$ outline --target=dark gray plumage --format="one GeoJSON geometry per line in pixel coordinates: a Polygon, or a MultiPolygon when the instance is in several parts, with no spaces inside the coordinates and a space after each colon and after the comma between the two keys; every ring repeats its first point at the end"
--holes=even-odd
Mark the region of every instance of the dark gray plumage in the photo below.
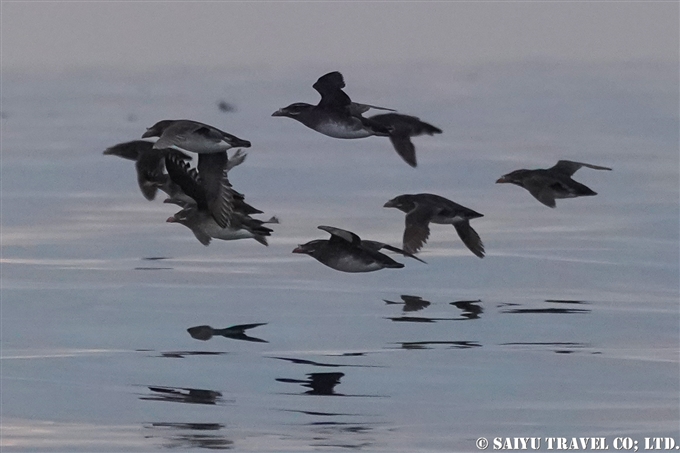
{"type": "Polygon", "coordinates": [[[389,136],[390,129],[385,127],[362,116],[370,108],[381,108],[364,104],[353,103],[347,94],[341,89],[345,87],[344,78],[340,72],[335,71],[322,76],[314,83],[313,88],[319,92],[321,99],[317,105],[302,103],[294,103],[275,112],[271,116],[281,116],[293,119],[318,132],[334,138],[351,139],[363,138],[375,135],[389,136]]]}
{"type": "Polygon", "coordinates": [[[405,194],[394,198],[385,203],[384,207],[396,208],[406,213],[405,224],[405,229],[403,237],[403,247],[407,252],[416,253],[426,243],[430,233],[429,223],[453,225],[462,241],[476,256],[483,258],[485,254],[484,246],[479,236],[469,223],[471,219],[482,217],[483,215],[438,195],[423,193],[421,194],[405,194]]]}
{"type": "Polygon", "coordinates": [[[201,154],[220,153],[234,147],[247,148],[251,146],[251,142],[239,138],[209,125],[195,121],[194,120],[162,120],[147,129],[142,138],[159,137],[154,144],[154,148],[159,149],[171,148],[201,154]]]}
{"type": "Polygon", "coordinates": [[[336,270],[353,273],[376,271],[385,268],[401,268],[405,266],[379,251],[383,249],[398,253],[424,262],[410,253],[395,247],[376,241],[363,240],[357,235],[349,231],[329,226],[319,226],[318,228],[331,234],[331,238],[327,240],[316,240],[300,245],[294,249],[293,253],[308,254],[323,264],[336,270]]]}
{"type": "MultiPolygon", "coordinates": [[[[200,172],[189,167],[185,162],[181,161],[171,155],[166,158],[166,165],[170,178],[179,185],[185,194],[192,198],[194,202],[187,205],[184,209],[167,219],[168,222],[177,222],[189,227],[200,242],[205,245],[209,244],[212,238],[227,240],[247,238],[253,238],[267,246],[266,236],[270,235],[272,230],[263,226],[266,222],[251,218],[250,214],[261,212],[244,201],[244,196],[232,188],[227,178],[225,171],[220,181],[220,185],[217,192],[222,196],[219,202],[211,201],[208,190],[203,183],[200,172]],[[219,223],[214,211],[216,207],[220,209],[218,213],[224,220],[224,224],[219,223]]],[[[268,223],[275,223],[279,221],[273,218],[268,223]]]]}
{"type": "Polygon", "coordinates": [[[380,114],[369,117],[370,120],[378,123],[390,129],[389,138],[394,148],[403,160],[413,167],[417,167],[415,148],[411,140],[411,137],[427,134],[428,135],[441,134],[442,130],[430,124],[423,122],[417,117],[395,113],[388,113],[384,114],[380,114]]]}
{"type": "Polygon", "coordinates": [[[556,207],[555,199],[573,198],[584,196],[593,196],[598,194],[588,187],[572,179],[571,176],[582,167],[600,170],[612,170],[611,168],[584,163],[565,160],[561,160],[551,168],[530,170],[520,169],[507,174],[498,179],[495,183],[509,183],[517,185],[526,189],[541,203],[552,208],[556,207]]]}
{"type": "Polygon", "coordinates": [[[182,199],[183,194],[180,188],[169,179],[165,171],[164,159],[166,155],[173,154],[177,159],[184,160],[191,160],[191,156],[179,151],[170,149],[160,150],[153,148],[153,142],[142,140],[136,140],[128,142],[120,143],[106,149],[103,153],[105,155],[114,155],[126,159],[134,161],[137,175],[137,179],[139,187],[143,195],[148,200],[154,200],[158,189],[162,190],[172,197],[182,199]]]}

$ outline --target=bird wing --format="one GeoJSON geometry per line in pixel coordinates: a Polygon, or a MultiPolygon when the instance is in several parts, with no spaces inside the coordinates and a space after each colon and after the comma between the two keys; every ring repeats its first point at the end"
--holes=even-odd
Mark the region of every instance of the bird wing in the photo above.
{"type": "Polygon", "coordinates": [[[429,223],[434,214],[434,210],[430,207],[421,205],[416,203],[416,207],[406,214],[405,221],[405,228],[403,236],[403,246],[405,250],[411,253],[415,253],[419,251],[426,242],[429,237],[430,232],[429,227],[429,223]]]}
{"type": "Polygon", "coordinates": [[[178,156],[173,153],[168,153],[165,158],[165,165],[171,180],[180,187],[185,194],[195,200],[198,207],[202,209],[207,209],[207,202],[206,191],[202,184],[201,178],[197,170],[189,167],[189,164],[181,160],[178,156]]]}
{"type": "MultiPolygon", "coordinates": [[[[135,165],[139,187],[142,193],[147,200],[153,200],[159,187],[166,183],[168,177],[163,172],[163,152],[150,148],[148,149],[140,150],[135,165]]],[[[149,145],[154,146],[150,142],[149,145]]]]}
{"type": "Polygon", "coordinates": [[[266,325],[268,323],[252,323],[254,324],[249,324],[237,325],[231,326],[222,330],[229,331],[242,331],[254,328],[260,326],[266,325]]]}
{"type": "Polygon", "coordinates": [[[454,226],[459,236],[463,242],[468,248],[471,251],[480,258],[484,258],[484,247],[480,237],[474,229],[470,225],[469,220],[454,223],[454,226]]]}
{"type": "Polygon", "coordinates": [[[223,138],[226,133],[225,133],[207,125],[198,124],[191,127],[187,127],[187,134],[182,134],[185,138],[191,135],[198,136],[213,143],[217,143],[221,142],[223,138]]]}
{"type": "Polygon", "coordinates": [[[228,338],[246,341],[267,343],[267,341],[259,338],[253,337],[246,335],[244,331],[249,329],[268,324],[266,323],[256,323],[252,324],[237,325],[233,326],[222,329],[215,329],[215,335],[221,335],[228,338]]]}
{"type": "Polygon", "coordinates": [[[335,109],[346,109],[349,113],[351,102],[351,100],[347,94],[341,89],[345,87],[344,78],[340,72],[335,71],[322,76],[314,83],[313,88],[321,95],[321,99],[318,105],[319,107],[335,109]]]}
{"type": "Polygon", "coordinates": [[[545,178],[535,177],[525,179],[523,186],[540,202],[549,207],[554,208],[556,207],[554,192],[550,187],[550,184],[554,181],[549,181],[545,178]]]}
{"type": "Polygon", "coordinates": [[[230,219],[233,212],[236,194],[228,180],[227,176],[228,170],[228,159],[226,151],[209,154],[200,154],[197,166],[199,176],[205,191],[208,208],[219,225],[224,228],[230,224],[230,219]]]}
{"type": "Polygon", "coordinates": [[[371,109],[381,110],[385,111],[396,112],[396,110],[372,105],[353,102],[352,101],[349,107],[350,113],[354,116],[359,116],[371,109]]]}
{"type": "Polygon", "coordinates": [[[334,92],[340,90],[346,86],[344,80],[344,78],[341,73],[337,71],[333,71],[322,76],[313,84],[313,88],[319,92],[322,96],[328,93],[334,92]]]}
{"type": "Polygon", "coordinates": [[[570,161],[566,160],[560,160],[554,166],[549,169],[566,175],[571,176],[578,170],[582,167],[585,167],[598,170],[613,170],[608,167],[599,166],[586,163],[570,161]]]}
{"type": "Polygon", "coordinates": [[[318,226],[318,228],[331,234],[331,241],[335,238],[348,242],[354,245],[359,245],[363,243],[359,236],[352,232],[338,228],[330,226],[325,226],[321,225],[323,226],[318,226]]]}
{"type": "Polygon", "coordinates": [[[427,263],[413,254],[404,250],[378,241],[372,241],[362,240],[361,243],[361,247],[369,251],[373,252],[377,252],[382,249],[385,249],[402,255],[408,257],[415,259],[425,264],[427,263]]]}
{"type": "Polygon", "coordinates": [[[396,130],[389,134],[389,138],[394,148],[401,158],[412,167],[417,167],[415,148],[411,140],[408,131],[396,130]]]}

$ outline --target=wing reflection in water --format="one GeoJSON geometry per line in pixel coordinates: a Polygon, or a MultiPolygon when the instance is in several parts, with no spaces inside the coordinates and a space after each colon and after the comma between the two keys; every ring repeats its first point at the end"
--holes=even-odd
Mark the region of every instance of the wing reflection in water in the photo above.
{"type": "Polygon", "coordinates": [[[275,381],[289,383],[298,383],[305,387],[311,388],[304,393],[310,395],[339,396],[345,396],[336,392],[335,394],[334,388],[340,383],[340,379],[344,376],[344,373],[338,372],[330,372],[328,373],[311,373],[307,374],[308,379],[304,380],[283,378],[277,378],[275,381]]]}
{"type": "Polygon", "coordinates": [[[176,423],[159,422],[144,425],[144,428],[151,430],[151,434],[144,436],[150,438],[160,437],[164,439],[163,447],[170,449],[186,449],[190,448],[219,449],[229,449],[233,448],[233,442],[222,435],[213,432],[219,431],[225,426],[218,423],[176,423]]]}
{"type": "Polygon", "coordinates": [[[554,352],[560,354],[571,354],[577,352],[588,352],[592,354],[597,354],[600,352],[593,351],[590,344],[578,342],[513,342],[509,343],[501,343],[500,346],[507,346],[519,348],[528,348],[526,349],[537,348],[539,349],[548,348],[554,352]]]}
{"type": "Polygon", "coordinates": [[[206,341],[210,339],[214,336],[222,336],[227,338],[245,341],[267,343],[267,341],[256,337],[248,336],[245,331],[256,327],[265,325],[268,323],[255,323],[253,324],[249,324],[237,325],[220,329],[216,329],[208,325],[197,326],[188,328],[187,330],[191,337],[202,341],[206,341]]]}
{"type": "Polygon", "coordinates": [[[474,341],[419,341],[417,342],[406,342],[398,343],[402,349],[431,349],[436,346],[446,346],[453,349],[465,349],[479,347],[483,346],[479,343],[474,341]]]}
{"type": "MultiPolygon", "coordinates": [[[[509,308],[501,310],[501,313],[522,314],[586,314],[591,312],[591,309],[573,308],[541,307],[531,308],[509,308]]],[[[584,304],[587,302],[572,300],[547,299],[543,302],[554,304],[565,304],[569,305],[584,304]]],[[[509,303],[504,304],[500,304],[499,308],[514,306],[519,306],[522,304],[509,303]]]]}
{"type": "MultiPolygon", "coordinates": [[[[293,358],[281,357],[268,357],[274,359],[287,361],[296,364],[310,365],[322,367],[379,367],[375,365],[367,365],[345,364],[329,363],[313,361],[311,360],[293,358]]],[[[356,356],[354,354],[350,356],[356,356]]]]}
{"type": "Polygon", "coordinates": [[[149,386],[148,389],[153,393],[148,396],[144,396],[140,397],[141,400],[156,401],[162,401],[184,403],[214,405],[223,402],[222,393],[217,391],[202,389],[174,387],[154,386],[149,386]]]}
{"type": "Polygon", "coordinates": [[[481,300],[474,300],[470,301],[460,301],[450,302],[450,305],[453,305],[461,310],[462,310],[461,317],[468,319],[478,319],[480,314],[484,311],[482,307],[477,304],[481,303],[481,300]]]}
{"type": "Polygon", "coordinates": [[[225,352],[201,351],[169,351],[161,353],[161,357],[170,358],[184,358],[187,356],[203,356],[222,355],[227,353],[225,352]]]}
{"type": "Polygon", "coordinates": [[[426,300],[419,296],[401,295],[402,302],[388,301],[390,300],[383,299],[386,304],[390,305],[395,304],[399,304],[403,305],[402,312],[410,312],[422,310],[430,305],[430,302],[426,300]]]}
{"type": "Polygon", "coordinates": [[[502,310],[501,313],[522,314],[586,314],[591,312],[591,310],[587,309],[556,308],[551,307],[549,308],[521,308],[502,310]]]}

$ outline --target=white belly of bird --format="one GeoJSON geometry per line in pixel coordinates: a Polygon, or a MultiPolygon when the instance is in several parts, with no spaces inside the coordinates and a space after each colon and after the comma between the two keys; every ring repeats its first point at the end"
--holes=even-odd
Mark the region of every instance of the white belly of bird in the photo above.
{"type": "Polygon", "coordinates": [[[254,236],[251,232],[245,229],[223,228],[219,227],[216,222],[210,222],[211,224],[209,228],[206,228],[206,233],[211,237],[215,239],[226,240],[236,240],[240,239],[253,238],[254,236]]]}
{"type": "Polygon", "coordinates": [[[359,120],[356,120],[356,125],[349,125],[345,123],[341,123],[332,121],[326,122],[318,125],[316,130],[323,134],[334,138],[349,139],[365,138],[374,135],[363,128],[359,120]]]}
{"type": "Polygon", "coordinates": [[[350,255],[351,256],[344,256],[338,259],[330,266],[337,270],[345,272],[367,272],[379,270],[383,267],[377,262],[367,263],[355,257],[350,255]]]}

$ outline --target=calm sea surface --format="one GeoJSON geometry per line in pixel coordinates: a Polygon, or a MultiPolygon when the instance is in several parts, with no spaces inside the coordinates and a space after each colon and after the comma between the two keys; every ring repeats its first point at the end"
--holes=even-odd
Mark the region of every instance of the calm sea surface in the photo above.
{"type": "Polygon", "coordinates": [[[680,443],[679,325],[678,68],[649,62],[603,65],[535,61],[463,67],[428,65],[333,68],[206,70],[190,68],[138,73],[99,71],[46,74],[3,73],[1,183],[2,219],[1,403],[3,451],[143,451],[217,449],[244,451],[293,451],[357,449],[371,451],[475,451],[478,437],[605,437],[611,449],[618,436],[644,443],[644,437],[671,437],[680,443]],[[252,205],[280,218],[267,248],[250,239],[201,245],[185,227],[164,222],[178,207],[144,199],[138,190],[133,162],[101,154],[108,146],[140,137],[145,128],[164,118],[190,118],[209,123],[254,143],[244,164],[230,172],[230,180],[252,205]],[[396,194],[434,192],[484,214],[472,223],[486,245],[487,257],[479,260],[466,249],[450,226],[435,225],[420,256],[427,264],[397,257],[406,267],[364,274],[346,274],[331,270],[307,256],[290,253],[297,244],[327,236],[317,225],[331,225],[354,231],[362,237],[400,245],[404,214],[381,206],[396,194]],[[322,74],[335,69],[343,70],[352,100],[399,109],[442,128],[443,135],[414,138],[420,166],[414,170],[402,162],[384,137],[345,141],[322,136],[289,119],[270,117],[275,110],[296,101],[315,103],[319,97],[310,85],[322,74]],[[612,173],[583,168],[574,177],[597,192],[598,196],[558,201],[557,209],[546,208],[519,187],[493,184],[499,176],[519,168],[547,168],[561,158],[613,167],[612,173]],[[217,328],[263,322],[247,334],[262,341],[244,341],[218,336],[202,342],[191,337],[185,329],[203,324],[217,328]],[[399,303],[402,295],[419,296],[431,304],[414,312],[399,303]],[[217,109],[223,99],[235,108],[227,113],[217,109]]]}

